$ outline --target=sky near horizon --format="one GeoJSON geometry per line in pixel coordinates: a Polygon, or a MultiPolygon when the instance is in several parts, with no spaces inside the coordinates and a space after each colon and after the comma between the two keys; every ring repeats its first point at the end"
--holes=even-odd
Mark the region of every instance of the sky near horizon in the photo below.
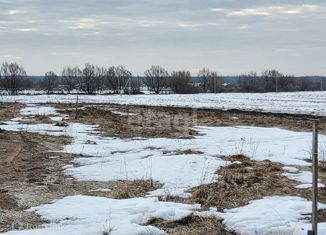
{"type": "Polygon", "coordinates": [[[266,69],[276,69],[284,73],[298,75],[326,75],[326,0],[320,0],[245,0],[91,0],[0,0],[0,61],[15,61],[23,65],[29,75],[41,75],[48,71],[52,70],[59,74],[65,65],[82,66],[87,62],[103,66],[124,65],[136,75],[140,75],[153,64],[158,64],[169,70],[190,70],[194,75],[202,67],[208,67],[223,75],[234,75],[251,71],[261,72],[266,69]]]}

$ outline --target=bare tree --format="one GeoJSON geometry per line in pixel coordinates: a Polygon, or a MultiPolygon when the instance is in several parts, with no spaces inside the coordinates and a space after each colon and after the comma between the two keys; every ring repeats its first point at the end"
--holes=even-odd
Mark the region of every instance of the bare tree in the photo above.
{"type": "Polygon", "coordinates": [[[52,71],[45,73],[45,75],[41,83],[43,88],[45,88],[48,94],[52,93],[54,89],[57,85],[58,81],[58,76],[52,71]]]}
{"type": "Polygon", "coordinates": [[[265,91],[267,92],[271,92],[273,91],[278,92],[280,88],[279,86],[280,82],[284,77],[285,76],[276,70],[267,70],[262,73],[262,78],[264,79],[265,85],[265,91]]]}
{"type": "Polygon", "coordinates": [[[94,65],[89,64],[85,64],[85,66],[80,77],[79,76],[77,80],[80,90],[89,94],[94,94],[94,93],[96,89],[96,69],[94,65]]]}
{"type": "Polygon", "coordinates": [[[119,87],[117,88],[121,91],[119,92],[129,93],[129,90],[128,90],[131,85],[132,75],[132,73],[125,68],[126,67],[120,65],[116,67],[116,76],[118,81],[119,87]]]}
{"type": "Polygon", "coordinates": [[[193,86],[191,84],[191,75],[189,71],[176,71],[172,72],[170,80],[170,86],[172,90],[176,93],[192,93],[192,88],[193,86]]]}
{"type": "Polygon", "coordinates": [[[166,87],[168,83],[168,79],[169,75],[168,71],[163,68],[159,66],[152,66],[150,69],[145,71],[145,83],[149,89],[153,91],[157,94],[159,94],[160,93],[162,89],[166,87]]]}
{"type": "Polygon", "coordinates": [[[205,91],[205,93],[209,91],[211,92],[215,92],[215,93],[219,90],[222,83],[222,77],[221,77],[214,71],[212,71],[208,68],[204,68],[200,70],[199,69],[198,76],[199,77],[202,87],[204,93],[205,91]]]}
{"type": "Polygon", "coordinates": [[[126,93],[129,92],[128,89],[132,82],[132,73],[125,68],[125,67],[121,65],[116,67],[112,66],[107,70],[106,82],[109,88],[113,90],[114,93],[118,93],[122,92],[126,93]]]}
{"type": "Polygon", "coordinates": [[[2,86],[9,94],[10,95],[16,95],[22,84],[22,81],[27,78],[25,69],[21,66],[20,66],[16,63],[12,63],[4,62],[1,67],[0,72],[0,86],[2,86]]]}
{"type": "Polygon", "coordinates": [[[202,68],[200,71],[199,69],[198,76],[200,80],[200,82],[202,86],[203,92],[207,93],[206,92],[208,91],[208,87],[209,77],[211,73],[210,69],[206,68],[202,68]]]}
{"type": "Polygon", "coordinates": [[[239,84],[241,91],[246,92],[260,92],[264,90],[264,87],[261,81],[262,79],[256,75],[258,74],[254,72],[248,72],[250,73],[240,75],[239,78],[239,84]]]}
{"type": "Polygon", "coordinates": [[[68,66],[69,67],[64,68],[62,72],[62,76],[63,82],[67,90],[68,94],[70,94],[71,90],[75,88],[77,81],[78,77],[82,76],[81,75],[81,70],[77,67],[72,68],[68,66]]]}
{"type": "Polygon", "coordinates": [[[119,87],[118,80],[116,74],[116,70],[114,66],[112,66],[107,70],[106,74],[105,81],[106,86],[110,89],[115,93],[117,93],[119,92],[118,87],[119,87]]]}
{"type": "Polygon", "coordinates": [[[102,93],[105,87],[105,79],[107,75],[107,70],[103,67],[96,67],[96,75],[95,82],[96,90],[100,93],[102,93]]]}

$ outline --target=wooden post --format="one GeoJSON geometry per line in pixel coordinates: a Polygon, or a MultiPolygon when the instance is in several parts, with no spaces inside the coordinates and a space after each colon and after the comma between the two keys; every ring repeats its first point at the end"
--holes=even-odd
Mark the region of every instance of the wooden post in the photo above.
{"type": "Polygon", "coordinates": [[[320,83],[321,87],[321,91],[323,91],[323,78],[321,78],[320,83]]]}
{"type": "Polygon", "coordinates": [[[78,94],[77,97],[76,102],[75,115],[75,119],[79,118],[78,117],[78,94]]]}
{"type": "Polygon", "coordinates": [[[316,120],[313,124],[313,129],[312,150],[312,218],[312,230],[307,233],[313,235],[318,235],[318,220],[317,216],[318,210],[318,204],[317,206],[318,200],[318,123],[316,120]]]}

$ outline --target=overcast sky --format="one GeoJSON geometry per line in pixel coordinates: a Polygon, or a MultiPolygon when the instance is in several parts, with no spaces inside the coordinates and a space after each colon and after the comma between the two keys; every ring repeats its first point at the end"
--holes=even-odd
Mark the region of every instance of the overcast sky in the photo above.
{"type": "Polygon", "coordinates": [[[274,68],[286,73],[297,75],[326,75],[326,0],[311,0],[307,1],[297,0],[142,0],[0,0],[0,61],[15,61],[25,66],[28,74],[40,75],[50,70],[60,73],[64,65],[82,65],[87,62],[105,66],[123,64],[135,74],[142,74],[144,70],[154,64],[161,65],[169,70],[186,69],[195,74],[198,69],[205,66],[218,71],[221,75],[232,75],[252,71],[260,72],[268,68],[274,68]]]}

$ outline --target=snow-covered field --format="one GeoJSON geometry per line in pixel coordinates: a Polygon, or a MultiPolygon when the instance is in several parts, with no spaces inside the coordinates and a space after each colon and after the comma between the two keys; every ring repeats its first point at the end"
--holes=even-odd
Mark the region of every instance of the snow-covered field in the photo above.
{"type": "MultiPolygon", "coordinates": [[[[270,197],[252,201],[249,205],[239,208],[218,212],[212,208],[210,211],[199,212],[200,205],[189,205],[158,201],[157,196],[174,195],[184,197],[188,197],[190,188],[218,180],[216,170],[220,167],[231,163],[222,159],[222,155],[244,154],[253,159],[260,161],[266,159],[284,164],[284,175],[299,182],[297,187],[302,188],[311,187],[311,172],[301,171],[296,167],[310,165],[305,159],[309,159],[310,151],[311,133],[297,132],[275,128],[263,128],[242,126],[232,127],[210,127],[200,126],[195,128],[200,134],[193,139],[139,138],[126,139],[103,137],[97,130],[97,126],[70,122],[68,126],[55,126],[51,124],[21,124],[21,120],[32,118],[35,115],[50,115],[52,120],[59,121],[66,117],[49,107],[30,104],[20,112],[21,116],[5,123],[0,128],[7,130],[24,131],[59,136],[70,136],[73,140],[71,144],[64,146],[64,152],[78,154],[82,156],[75,159],[77,166],[69,165],[65,167],[65,172],[80,180],[108,181],[125,180],[154,179],[163,184],[162,188],[148,193],[147,197],[121,200],[80,195],[67,197],[56,201],[48,205],[41,205],[29,210],[34,211],[51,223],[37,230],[8,232],[7,234],[48,234],[52,235],[61,234],[101,234],[104,228],[108,229],[113,228],[112,234],[163,234],[163,230],[150,226],[145,226],[146,222],[153,217],[169,220],[177,220],[194,213],[201,215],[215,215],[223,218],[226,226],[242,234],[305,234],[310,225],[306,218],[306,214],[311,212],[311,203],[304,198],[286,196],[282,197],[270,197]],[[178,155],[177,151],[191,149],[202,153],[178,155]]],[[[326,234],[326,224],[320,224],[320,234],[326,234]]],[[[324,141],[326,136],[320,134],[320,139],[324,141]]],[[[322,203],[320,208],[326,208],[322,203]]]]}
{"type": "MultiPolygon", "coordinates": [[[[78,97],[80,102],[91,103],[104,103],[125,104],[155,106],[168,106],[181,107],[204,108],[221,109],[225,110],[232,109],[281,113],[302,114],[308,114],[326,116],[326,92],[293,92],[289,93],[285,92],[283,93],[232,93],[210,94],[201,94],[179,95],[174,94],[166,95],[134,95],[130,96],[126,95],[99,95],[95,96],[89,95],[79,95],[78,97]]],[[[0,101],[15,101],[27,103],[45,103],[49,102],[72,103],[76,102],[76,95],[22,95],[18,96],[1,96],[0,101]]]]}

